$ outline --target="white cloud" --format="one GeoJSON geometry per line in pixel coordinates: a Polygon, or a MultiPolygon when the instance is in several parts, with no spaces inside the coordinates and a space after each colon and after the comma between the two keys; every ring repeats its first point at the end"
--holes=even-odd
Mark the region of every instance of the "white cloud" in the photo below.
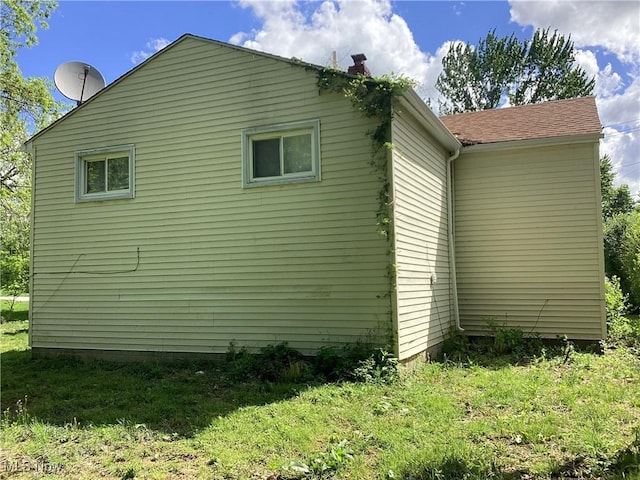
{"type": "Polygon", "coordinates": [[[595,85],[594,92],[597,97],[609,97],[619,91],[623,86],[623,82],[621,76],[613,70],[611,63],[608,63],[604,68],[600,69],[595,53],[590,50],[585,50],[575,49],[575,55],[576,59],[575,63],[584,69],[588,77],[595,77],[595,85]]]}
{"type": "Polygon", "coordinates": [[[608,153],[617,172],[616,184],[628,184],[633,195],[640,194],[640,77],[636,77],[633,82],[622,94],[612,95],[606,98],[598,98],[597,103],[601,121],[605,127],[604,131],[605,137],[601,142],[601,154],[608,153]]]}
{"type": "Polygon", "coordinates": [[[262,28],[257,31],[236,33],[229,42],[287,57],[296,57],[308,62],[326,66],[331,65],[332,52],[336,51],[340,68],[345,69],[352,63],[349,55],[363,52],[368,56],[367,65],[375,76],[392,73],[401,74],[418,81],[417,91],[423,96],[436,97],[437,93],[433,85],[441,69],[442,48],[433,56],[421,51],[404,19],[398,15],[394,14],[389,0],[325,0],[321,3],[299,4],[291,0],[284,2],[266,2],[259,0],[241,0],[240,5],[244,8],[251,8],[254,14],[262,20],[262,28]]]}
{"type": "Polygon", "coordinates": [[[511,8],[511,19],[521,25],[531,25],[535,27],[556,29],[561,33],[570,35],[576,47],[593,46],[600,46],[614,54],[622,61],[628,63],[640,63],[640,3],[636,1],[520,1],[511,0],[510,4],[511,8]]]}
{"type": "Polygon", "coordinates": [[[137,64],[145,60],[152,55],[165,47],[171,43],[170,41],[164,38],[156,38],[148,41],[145,45],[146,49],[135,51],[131,56],[131,61],[133,64],[137,64]]]}
{"type": "Polygon", "coordinates": [[[640,193],[640,132],[636,129],[640,128],[640,3],[636,1],[524,1],[510,0],[511,20],[523,26],[556,29],[565,36],[570,34],[576,48],[576,62],[596,79],[595,92],[601,121],[604,126],[605,137],[601,143],[601,154],[609,153],[617,173],[615,180],[616,184],[628,184],[633,194],[640,193]],[[615,71],[611,61],[600,67],[597,57],[606,58],[601,52],[614,55],[621,64],[623,70],[615,71]]]}

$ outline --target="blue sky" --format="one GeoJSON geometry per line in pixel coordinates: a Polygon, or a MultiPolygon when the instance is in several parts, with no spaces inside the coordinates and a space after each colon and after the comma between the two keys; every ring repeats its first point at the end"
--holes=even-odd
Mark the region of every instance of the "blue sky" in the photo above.
{"type": "Polygon", "coordinates": [[[369,57],[367,64],[375,75],[393,72],[411,76],[419,82],[417,90],[422,97],[437,100],[438,94],[433,85],[440,70],[441,59],[452,41],[475,42],[493,28],[500,35],[514,34],[529,39],[536,27],[557,29],[564,34],[571,34],[578,53],[577,62],[596,78],[596,95],[605,135],[600,153],[609,153],[618,172],[617,183],[628,183],[634,193],[640,192],[640,1],[518,1],[452,1],[328,0],[311,2],[254,0],[181,2],[159,1],[131,2],[68,1],[62,0],[49,21],[50,28],[39,32],[39,45],[19,52],[18,61],[24,75],[52,77],[57,66],[67,61],[83,61],[96,67],[110,83],[167,44],[187,32],[288,57],[294,56],[313,63],[328,65],[335,49],[341,67],[345,68],[351,63],[349,54],[363,52],[369,57]]]}

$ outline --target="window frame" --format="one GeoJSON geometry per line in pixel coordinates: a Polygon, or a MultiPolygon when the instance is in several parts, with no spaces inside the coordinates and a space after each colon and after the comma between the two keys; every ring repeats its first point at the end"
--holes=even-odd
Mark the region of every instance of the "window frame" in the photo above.
{"type": "Polygon", "coordinates": [[[320,123],[318,119],[247,128],[242,130],[241,134],[242,148],[242,180],[244,188],[292,183],[317,182],[321,181],[320,156],[320,123]],[[254,177],[253,140],[281,139],[280,152],[282,162],[282,137],[300,135],[306,133],[311,133],[311,171],[299,172],[268,177],[254,177]]]}
{"type": "Polygon", "coordinates": [[[132,144],[122,145],[82,150],[75,153],[75,199],[76,203],[117,199],[135,198],[135,146],[132,144]],[[88,162],[105,161],[105,189],[108,188],[108,159],[117,159],[115,158],[128,157],[129,180],[129,184],[127,189],[116,190],[93,193],[87,193],[87,180],[86,169],[88,162]]]}

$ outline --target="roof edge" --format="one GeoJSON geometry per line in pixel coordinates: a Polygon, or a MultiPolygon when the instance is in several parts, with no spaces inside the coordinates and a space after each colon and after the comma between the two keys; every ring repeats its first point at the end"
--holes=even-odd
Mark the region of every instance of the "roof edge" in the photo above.
{"type": "Polygon", "coordinates": [[[325,68],[321,66],[295,59],[291,59],[260,51],[204,37],[189,33],[185,33],[175,40],[140,63],[124,73],[108,85],[80,105],[78,105],[46,127],[32,135],[28,140],[23,143],[23,150],[30,151],[32,147],[32,142],[55,126],[60,122],[67,118],[115,86],[147,64],[165,52],[173,48],[187,39],[193,39],[218,45],[256,55],[260,55],[269,58],[285,62],[291,65],[317,70],[325,68]]]}
{"type": "Polygon", "coordinates": [[[520,105],[514,105],[498,107],[484,110],[468,111],[445,115],[441,115],[439,118],[455,117],[462,116],[473,116],[477,114],[481,114],[488,111],[499,111],[505,109],[510,109],[514,110],[523,109],[528,109],[532,107],[577,100],[592,99],[595,101],[598,97],[594,94],[579,97],[575,97],[542,101],[542,102],[522,104],[520,105]]]}
{"type": "Polygon", "coordinates": [[[399,98],[400,104],[410,112],[422,125],[429,132],[444,146],[451,152],[457,151],[462,148],[462,144],[426,104],[413,89],[402,94],[399,98]]]}
{"type": "Polygon", "coordinates": [[[564,145],[586,143],[598,143],[600,139],[605,138],[601,132],[600,134],[593,134],[573,135],[553,137],[549,137],[521,140],[506,141],[486,143],[479,143],[471,145],[464,145],[460,153],[469,153],[481,151],[495,151],[525,148],[532,148],[544,146],[564,145]]]}

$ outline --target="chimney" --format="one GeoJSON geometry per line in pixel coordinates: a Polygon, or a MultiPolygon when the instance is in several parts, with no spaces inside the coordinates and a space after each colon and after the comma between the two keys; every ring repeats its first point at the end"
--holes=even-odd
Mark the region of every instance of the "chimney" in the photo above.
{"type": "Polygon", "coordinates": [[[364,62],[367,58],[364,53],[355,54],[351,55],[355,65],[348,67],[348,73],[355,75],[362,75],[366,77],[372,77],[371,73],[367,67],[364,62]]]}

